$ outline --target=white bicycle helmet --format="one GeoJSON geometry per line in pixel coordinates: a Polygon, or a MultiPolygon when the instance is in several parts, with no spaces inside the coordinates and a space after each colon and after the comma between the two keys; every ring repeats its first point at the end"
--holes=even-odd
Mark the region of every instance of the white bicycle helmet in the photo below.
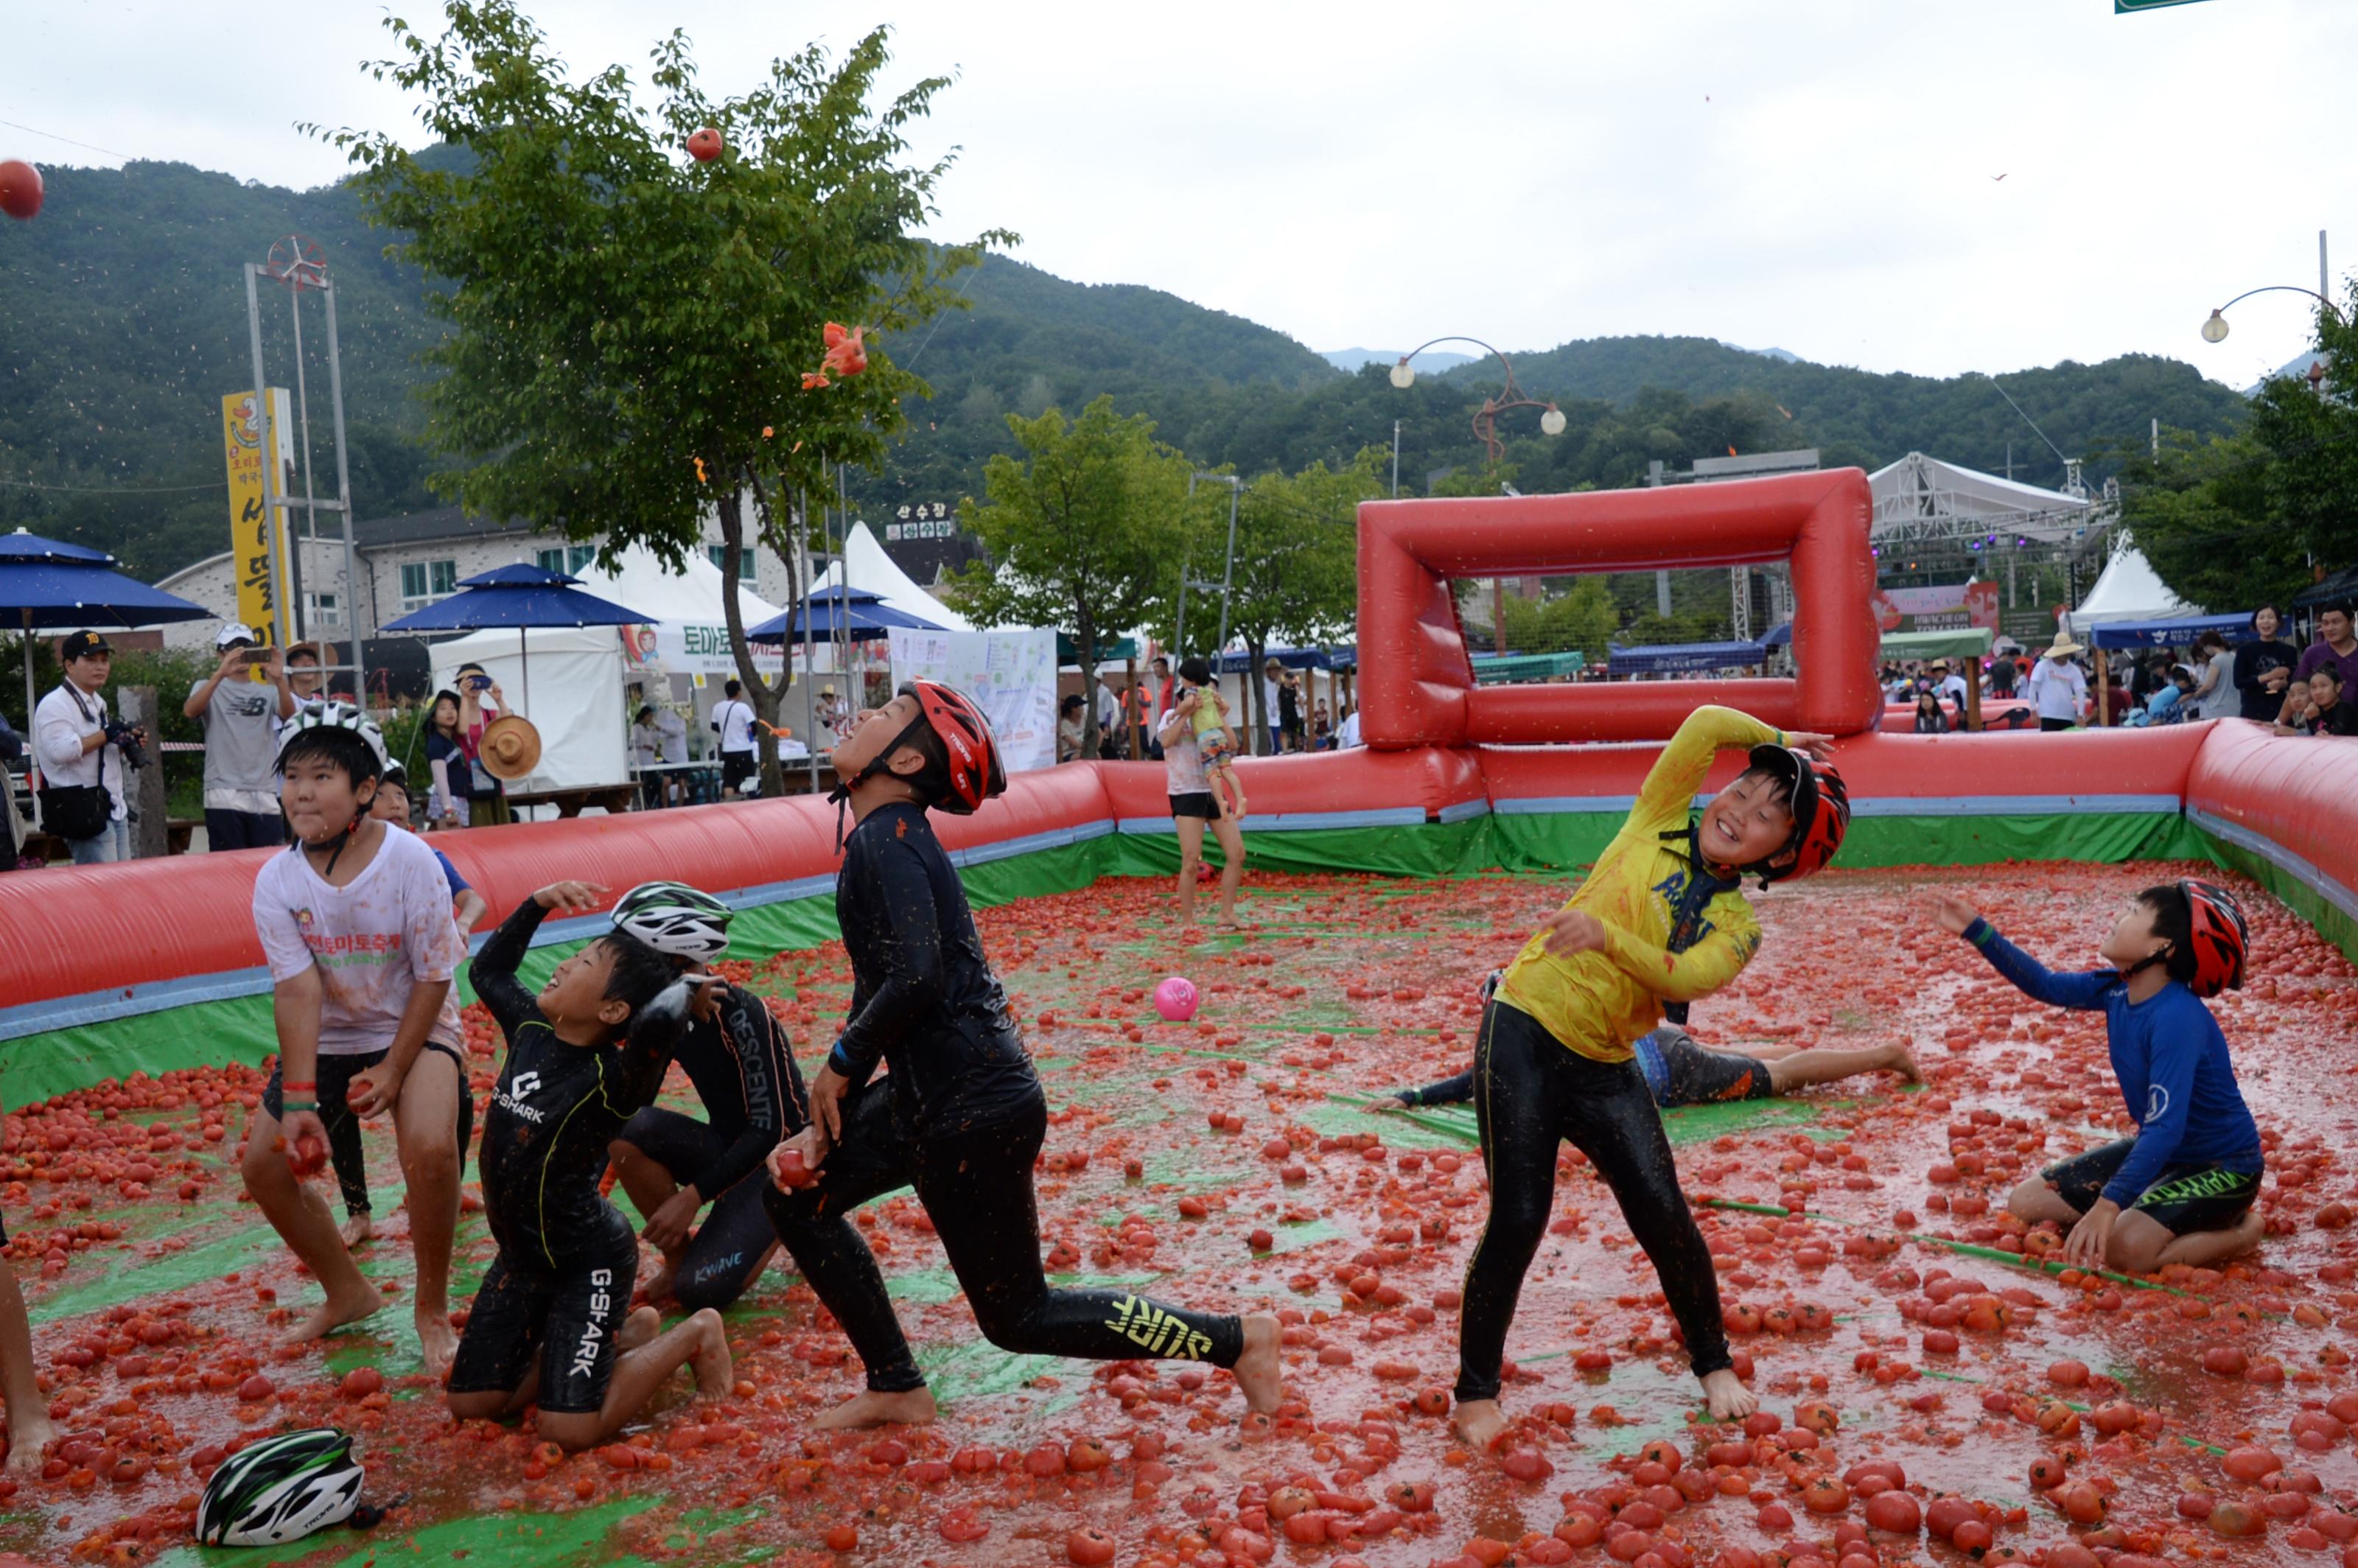
{"type": "Polygon", "coordinates": [[[722,956],[728,946],[727,927],[734,911],[713,895],[677,881],[655,881],[633,888],[617,902],[611,915],[615,930],[639,940],[659,952],[701,964],[722,956]]]}
{"type": "Polygon", "coordinates": [[[194,1531],[200,1544],[239,1546],[286,1544],[350,1518],[356,1509],[365,1474],[351,1455],[352,1437],[330,1427],[284,1433],[261,1440],[225,1461],[209,1479],[197,1513],[194,1531]]]}
{"type": "Polygon", "coordinates": [[[333,730],[351,733],[364,742],[376,762],[376,776],[382,777],[391,763],[380,727],[357,708],[341,702],[331,701],[301,708],[284,726],[277,761],[283,773],[286,752],[299,737],[319,730],[333,730]]]}

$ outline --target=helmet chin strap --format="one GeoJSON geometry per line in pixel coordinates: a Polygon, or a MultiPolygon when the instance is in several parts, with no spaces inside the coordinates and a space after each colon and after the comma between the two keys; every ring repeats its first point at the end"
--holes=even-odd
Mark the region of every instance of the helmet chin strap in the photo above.
{"type": "Polygon", "coordinates": [[[2127,981],[2155,964],[2166,962],[2171,953],[2173,945],[2166,942],[2161,948],[2125,968],[2118,968],[2117,972],[2122,981],[2127,981]]]}
{"type": "Polygon", "coordinates": [[[929,728],[929,722],[921,712],[866,764],[848,779],[838,775],[838,782],[828,796],[829,803],[838,806],[835,851],[841,853],[846,834],[845,819],[851,791],[872,774],[888,770],[888,760],[922,728],[929,728]]]}

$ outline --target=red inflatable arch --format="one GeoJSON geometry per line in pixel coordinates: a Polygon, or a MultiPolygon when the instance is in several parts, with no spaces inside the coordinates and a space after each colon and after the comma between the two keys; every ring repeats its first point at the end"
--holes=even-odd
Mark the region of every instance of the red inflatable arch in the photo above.
{"type": "Polygon", "coordinates": [[[1734,705],[1781,727],[1847,734],[1873,729],[1884,711],[1875,671],[1879,633],[1867,605],[1874,584],[1870,490],[1861,470],[1844,470],[1725,483],[1529,497],[1450,498],[1363,503],[1358,514],[1360,696],[1362,739],[1377,749],[1666,739],[1699,702],[1734,705]],[[1792,636],[1798,679],[1699,680],[1477,687],[1447,579],[1758,564],[1790,561],[1796,605],[1792,636]]]}

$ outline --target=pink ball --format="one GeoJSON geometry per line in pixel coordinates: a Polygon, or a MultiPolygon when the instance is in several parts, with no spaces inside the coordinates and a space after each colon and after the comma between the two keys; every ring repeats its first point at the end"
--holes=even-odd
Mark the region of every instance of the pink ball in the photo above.
{"type": "Polygon", "coordinates": [[[1182,1022],[1191,1020],[1196,1012],[1199,998],[1197,990],[1190,980],[1174,975],[1159,983],[1152,995],[1153,1003],[1160,1016],[1166,1022],[1182,1022]]]}

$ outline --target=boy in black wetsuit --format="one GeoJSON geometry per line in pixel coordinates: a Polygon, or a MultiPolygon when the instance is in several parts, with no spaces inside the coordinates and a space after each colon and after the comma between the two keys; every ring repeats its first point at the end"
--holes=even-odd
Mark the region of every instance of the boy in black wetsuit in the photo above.
{"type": "MultiPolygon", "coordinates": [[[[700,1396],[725,1395],[732,1387],[732,1365],[719,1314],[704,1310],[659,1336],[652,1311],[625,1316],[636,1277],[637,1240],[627,1220],[598,1191],[611,1141],[631,1113],[653,1098],[688,1022],[690,988],[664,956],[617,932],[592,942],[561,962],[536,997],[516,979],[516,970],[547,911],[588,912],[605,903],[604,891],[577,881],[543,887],[507,918],[472,962],[474,989],[504,1032],[508,1048],[485,1121],[480,1163],[486,1217],[500,1251],[474,1301],[449,1384],[449,1407],[459,1419],[502,1417],[537,1402],[539,1434],[570,1450],[602,1443],[634,1415],[679,1366],[692,1365],[700,1396]]],[[[696,999],[699,1011],[711,1004],[708,989],[696,999]]]]}
{"type": "MultiPolygon", "coordinates": [[[[770,1151],[809,1122],[805,1087],[784,1030],[759,996],[732,987],[719,994],[715,1016],[697,1019],[675,1052],[709,1117],[708,1122],[652,1104],[634,1113],[609,1149],[620,1180],[645,1221],[642,1237],[664,1257],[661,1269],[644,1286],[649,1301],[673,1296],[687,1311],[730,1306],[762,1272],[779,1245],[762,1200],[769,1183],[759,1173],[770,1151]],[[707,1202],[712,1206],[701,1227],[695,1222],[707,1202]]],[[[655,881],[631,890],[614,906],[614,928],[663,954],[679,968],[703,968],[726,952],[730,908],[710,894],[677,882],[655,881]]]]}
{"type": "Polygon", "coordinates": [[[930,806],[965,815],[1004,788],[1004,773],[987,721],[971,702],[949,687],[921,680],[863,718],[833,755],[855,823],[838,880],[838,914],[856,979],[849,1022],[809,1092],[814,1125],[773,1152],[766,1206],[778,1233],[866,1363],[869,1391],[818,1420],[821,1428],[932,1420],[935,1406],[886,1299],[874,1259],[847,1217],[854,1206],[902,1186],[914,1186],[986,1336],[1003,1349],[1103,1359],[1153,1357],[1200,1360],[1232,1368],[1252,1411],[1273,1411],[1280,1396],[1279,1328],[1274,1317],[1203,1314],[1113,1291],[1050,1289],[1044,1273],[1032,1171],[1045,1131],[1045,1098],[981,946],[961,883],[925,815],[930,806]],[[881,1058],[891,1065],[884,1085],[869,1082],[881,1058]]]}

